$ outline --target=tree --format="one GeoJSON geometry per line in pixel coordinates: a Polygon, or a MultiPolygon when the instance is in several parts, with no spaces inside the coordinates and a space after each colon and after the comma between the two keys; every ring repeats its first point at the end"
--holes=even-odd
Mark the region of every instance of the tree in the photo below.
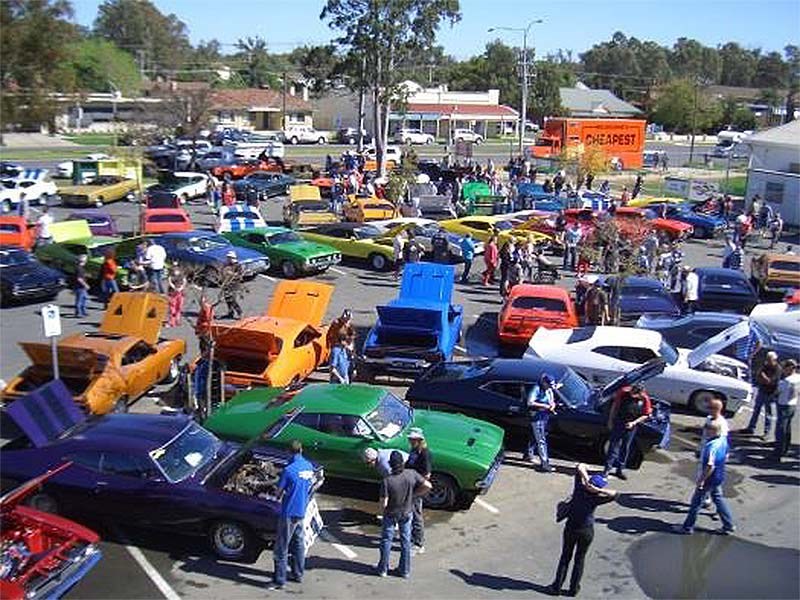
{"type": "Polygon", "coordinates": [[[179,71],[191,54],[191,46],[186,25],[174,14],[165,15],[149,0],[106,0],[98,7],[98,15],[94,23],[95,34],[111,41],[120,48],[135,54],[156,74],[174,74],[179,71]]]}
{"type": "Polygon", "coordinates": [[[571,69],[565,65],[550,61],[537,61],[535,65],[535,74],[529,94],[528,101],[528,117],[535,121],[542,123],[545,117],[560,116],[563,112],[560,100],[560,87],[572,87],[575,82],[575,76],[571,69]]]}
{"type": "Polygon", "coordinates": [[[0,119],[4,128],[10,124],[15,124],[23,128],[39,128],[42,123],[50,123],[52,128],[57,108],[51,97],[51,93],[57,91],[71,91],[74,83],[73,73],[68,64],[71,44],[77,37],[76,28],[68,21],[72,16],[72,7],[66,0],[4,0],[0,5],[0,82],[2,88],[0,119]]]}
{"type": "Polygon", "coordinates": [[[460,17],[459,0],[328,0],[319,17],[341,33],[336,42],[350,53],[364,57],[364,73],[353,81],[356,90],[363,85],[371,94],[374,113],[376,150],[381,176],[386,173],[385,146],[388,137],[389,117],[392,103],[403,105],[401,85],[403,72],[398,69],[399,65],[408,64],[408,59],[432,47],[441,21],[456,22],[460,17]]]}
{"type": "Polygon", "coordinates": [[[757,64],[753,82],[754,87],[780,89],[786,87],[789,73],[789,69],[787,64],[778,52],[771,52],[766,55],[760,57],[757,64]]]}
{"type": "Polygon", "coordinates": [[[280,87],[280,79],[271,67],[271,62],[266,41],[261,37],[248,38],[238,40],[236,46],[239,51],[239,56],[243,59],[245,66],[241,73],[249,87],[280,87]]]}
{"type": "Polygon", "coordinates": [[[662,86],[658,89],[658,93],[651,116],[651,120],[663,125],[667,130],[683,133],[691,132],[693,128],[698,131],[709,129],[721,119],[721,108],[718,102],[711,101],[702,91],[698,83],[687,79],[678,79],[662,86]]]}
{"type": "Polygon", "coordinates": [[[137,91],[141,82],[140,72],[134,58],[128,53],[121,50],[110,42],[96,38],[81,40],[70,49],[72,56],[70,63],[75,72],[75,84],[78,89],[87,91],[106,92],[116,89],[125,94],[133,93],[137,91]]]}
{"type": "Polygon", "coordinates": [[[329,44],[322,46],[304,46],[295,50],[290,54],[290,58],[297,66],[301,75],[306,81],[312,93],[318,95],[330,88],[334,81],[343,74],[344,60],[337,54],[335,46],[329,44]]]}
{"type": "Polygon", "coordinates": [[[742,48],[738,43],[730,42],[723,45],[719,50],[720,62],[721,62],[720,81],[720,85],[746,87],[751,86],[756,70],[758,58],[757,53],[752,52],[742,48]]]}
{"type": "Polygon", "coordinates": [[[794,115],[796,108],[796,98],[800,91],[800,46],[794,45],[787,45],[784,49],[788,70],[788,88],[785,109],[787,122],[794,120],[794,115]]]}
{"type": "Polygon", "coordinates": [[[720,57],[716,49],[704,46],[696,40],[684,38],[679,38],[675,43],[670,58],[670,62],[673,73],[679,77],[690,78],[695,78],[706,83],[710,83],[719,81],[721,70],[721,62],[720,57]]]}

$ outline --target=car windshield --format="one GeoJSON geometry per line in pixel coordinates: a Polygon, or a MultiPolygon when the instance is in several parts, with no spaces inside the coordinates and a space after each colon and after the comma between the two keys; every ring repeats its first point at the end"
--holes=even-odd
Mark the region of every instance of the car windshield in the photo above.
{"type": "Polygon", "coordinates": [[[369,203],[364,205],[364,209],[392,210],[393,206],[387,203],[381,203],[369,203]]]}
{"type": "Polygon", "coordinates": [[[214,249],[224,248],[230,245],[226,239],[220,236],[205,236],[207,237],[192,238],[190,241],[190,246],[193,251],[203,252],[214,249]]]}
{"type": "Polygon", "coordinates": [[[653,286],[639,286],[633,285],[629,286],[627,285],[623,287],[623,295],[632,296],[660,296],[664,292],[660,288],[653,286]]]}
{"type": "Polygon", "coordinates": [[[746,279],[742,278],[728,276],[727,274],[706,274],[702,280],[703,286],[714,286],[726,289],[734,289],[740,292],[746,293],[750,292],[746,279]]]}
{"type": "Polygon", "coordinates": [[[494,228],[501,231],[512,229],[515,225],[515,223],[511,221],[504,220],[502,221],[497,221],[493,223],[494,228]]]}
{"type": "Polygon", "coordinates": [[[19,250],[4,250],[0,252],[0,267],[12,266],[25,264],[33,262],[33,258],[26,252],[19,250]]]}
{"type": "Polygon", "coordinates": [[[216,457],[218,451],[222,444],[219,439],[196,423],[190,423],[178,435],[165,445],[150,452],[150,456],[156,463],[168,480],[174,483],[185,480],[201,469],[216,457]]]}
{"type": "Polygon", "coordinates": [[[593,390],[586,381],[578,375],[573,370],[569,368],[565,370],[565,375],[558,383],[556,390],[563,401],[571,407],[588,406],[593,395],[593,390]]]}
{"type": "Polygon", "coordinates": [[[542,310],[562,313],[567,311],[565,303],[561,300],[552,298],[548,298],[527,296],[516,297],[512,302],[512,307],[525,310],[542,310]]]}
{"type": "Polygon", "coordinates": [[[381,231],[377,228],[373,226],[364,226],[353,229],[353,234],[356,239],[367,239],[375,237],[380,235],[381,231]]]}
{"type": "Polygon", "coordinates": [[[492,360],[487,359],[468,362],[445,363],[436,368],[435,375],[437,382],[455,381],[477,377],[486,373],[491,369],[492,360]]]}
{"type": "Polygon", "coordinates": [[[774,261],[769,264],[769,268],[775,270],[800,272],[800,262],[780,261],[774,261]]]}
{"type": "Polygon", "coordinates": [[[260,216],[253,212],[248,212],[239,211],[235,212],[230,212],[224,215],[224,219],[234,220],[235,219],[260,220],[260,216]]]}
{"type": "Polygon", "coordinates": [[[411,409],[391,392],[387,392],[381,399],[379,405],[371,412],[365,418],[370,425],[382,438],[389,439],[396,437],[399,433],[403,431],[411,421],[413,413],[411,409]]]}
{"type": "Polygon", "coordinates": [[[276,245],[293,242],[298,242],[302,241],[298,234],[294,232],[283,232],[273,235],[268,238],[269,244],[276,245]]]}
{"type": "Polygon", "coordinates": [[[678,357],[678,353],[676,349],[670,344],[664,340],[662,340],[659,349],[659,353],[662,358],[670,365],[676,364],[678,357]]]}
{"type": "Polygon", "coordinates": [[[115,253],[117,243],[115,242],[103,244],[89,248],[89,252],[90,256],[94,257],[103,258],[110,253],[115,253]]]}

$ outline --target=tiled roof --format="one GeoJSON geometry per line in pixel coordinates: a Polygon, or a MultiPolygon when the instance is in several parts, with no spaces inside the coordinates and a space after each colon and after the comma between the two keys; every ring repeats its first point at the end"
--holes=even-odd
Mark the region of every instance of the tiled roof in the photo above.
{"type": "Polygon", "coordinates": [[[581,116],[630,116],[640,114],[640,110],[634,106],[615,96],[611,91],[603,89],[559,88],[560,98],[562,107],[572,116],[576,117],[581,116]]]}
{"type": "Polygon", "coordinates": [[[461,104],[408,103],[405,112],[408,113],[437,113],[443,116],[452,116],[457,117],[461,115],[467,115],[481,117],[499,117],[518,118],[518,112],[509,106],[499,105],[461,104]]]}
{"type": "MultiPolygon", "coordinates": [[[[264,108],[281,110],[283,105],[283,92],[267,89],[249,88],[243,89],[228,89],[216,90],[212,91],[213,108],[217,109],[238,110],[247,110],[255,108],[264,108]]],[[[287,93],[286,98],[286,109],[295,110],[312,111],[312,106],[301,98],[287,93]]]]}

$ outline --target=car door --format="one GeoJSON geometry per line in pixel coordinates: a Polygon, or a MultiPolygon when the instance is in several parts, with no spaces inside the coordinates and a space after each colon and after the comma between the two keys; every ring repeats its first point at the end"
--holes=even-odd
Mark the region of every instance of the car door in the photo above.
{"type": "Polygon", "coordinates": [[[480,395],[480,404],[474,403],[469,415],[474,417],[492,422],[502,427],[510,434],[526,434],[529,426],[529,417],[527,411],[527,390],[525,384],[519,381],[492,380],[484,384],[479,388],[485,393],[480,395]]]}
{"type": "Polygon", "coordinates": [[[366,448],[371,446],[380,447],[380,442],[376,439],[372,430],[359,415],[334,414],[320,414],[318,428],[319,434],[314,443],[314,452],[318,452],[324,459],[326,466],[331,474],[339,477],[357,479],[373,479],[377,477],[363,461],[363,453],[366,448]]]}
{"type": "Polygon", "coordinates": [[[139,341],[125,351],[122,355],[120,361],[120,369],[127,384],[128,399],[133,400],[148,391],[167,372],[161,373],[165,369],[159,362],[157,348],[151,346],[143,341],[139,341]]]}
{"type": "Polygon", "coordinates": [[[153,472],[152,464],[148,473],[148,462],[140,457],[130,453],[103,451],[100,456],[99,469],[92,493],[98,504],[102,505],[105,514],[137,523],[144,524],[156,519],[159,511],[152,505],[150,497],[147,493],[147,476],[153,472]]]}

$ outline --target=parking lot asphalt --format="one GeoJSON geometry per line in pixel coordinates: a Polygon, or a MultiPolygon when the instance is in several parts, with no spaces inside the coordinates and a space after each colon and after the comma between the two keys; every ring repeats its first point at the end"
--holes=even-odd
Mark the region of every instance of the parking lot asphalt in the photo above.
{"type": "MultiPolygon", "coordinates": [[[[372,567],[377,563],[379,526],[376,516],[377,487],[329,480],[318,495],[327,533],[311,548],[305,581],[280,592],[264,591],[272,572],[272,555],[266,551],[252,564],[221,561],[210,554],[204,540],[138,530],[129,524],[92,523],[102,533],[104,559],[69,595],[74,598],[242,598],[273,597],[346,598],[378,596],[389,598],[505,598],[538,596],[551,581],[559,555],[562,526],[554,523],[554,505],[571,491],[574,456],[555,456],[556,474],[539,474],[511,451],[492,489],[466,512],[427,511],[427,553],[414,558],[412,580],[374,577],[372,567]]],[[[675,410],[671,448],[654,453],[626,482],[612,480],[612,486],[625,493],[619,502],[599,508],[595,538],[588,557],[582,595],[589,598],[615,596],[627,598],[722,597],[799,598],[800,523],[798,519],[800,474],[796,444],[789,458],[778,466],[764,461],[768,448],[757,438],[732,437],[735,451],[726,488],[739,532],[728,538],[708,533],[720,524],[702,515],[696,535],[682,538],[667,531],[670,524],[682,522],[691,495],[700,417],[675,410]]],[[[389,273],[377,273],[357,264],[342,264],[315,278],[337,286],[327,314],[329,320],[349,307],[362,337],[375,318],[374,306],[393,297],[399,285],[389,273]]],[[[465,328],[463,356],[496,356],[495,319],[501,304],[497,291],[474,284],[456,284],[455,301],[464,304],[465,328]]],[[[7,380],[27,362],[16,341],[42,339],[41,324],[36,305],[2,309],[0,316],[2,355],[0,374],[7,380]]],[[[277,278],[270,273],[250,281],[244,303],[246,315],[265,311],[277,278]]],[[[695,266],[720,264],[720,241],[686,243],[686,262],[695,266]]],[[[89,305],[89,319],[64,319],[64,333],[90,330],[98,325],[103,307],[95,298],[89,305]]],[[[125,231],[135,224],[137,205],[120,203],[107,206],[125,231]]],[[[180,327],[162,332],[167,337],[182,337],[188,340],[190,357],[197,351],[188,321],[180,327]]],[[[212,220],[208,208],[200,204],[189,206],[196,227],[210,226],[212,220]]],[[[162,408],[156,394],[138,400],[132,412],[158,412],[162,408]]],[[[281,198],[262,204],[267,220],[279,221],[281,198]]],[[[64,290],[57,299],[63,314],[71,315],[72,294],[64,290]]],[[[743,412],[732,421],[733,431],[743,426],[750,412],[743,412]]],[[[196,309],[196,297],[190,296],[186,309],[189,322],[196,309]]],[[[384,382],[403,395],[405,387],[401,381],[384,382]]],[[[575,281],[567,275],[558,284],[571,288],[575,281]]],[[[55,219],[64,218],[66,209],[54,208],[55,219]]],[[[324,381],[327,374],[319,372],[313,379],[324,381]]]]}

